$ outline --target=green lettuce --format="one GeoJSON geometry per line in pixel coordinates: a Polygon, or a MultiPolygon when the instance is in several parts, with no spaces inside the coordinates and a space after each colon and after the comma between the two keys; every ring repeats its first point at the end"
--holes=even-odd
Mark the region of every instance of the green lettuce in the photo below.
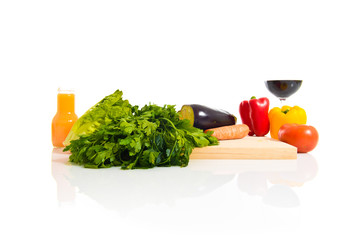
{"type": "Polygon", "coordinates": [[[64,142],[65,147],[66,146],[70,145],[71,141],[78,139],[83,135],[91,134],[101,126],[109,123],[117,119],[132,115],[136,108],[131,106],[128,100],[123,100],[122,98],[123,92],[117,89],[113,94],[109,95],[104,98],[99,102],[92,107],[77,120],[74,124],[64,142]]]}

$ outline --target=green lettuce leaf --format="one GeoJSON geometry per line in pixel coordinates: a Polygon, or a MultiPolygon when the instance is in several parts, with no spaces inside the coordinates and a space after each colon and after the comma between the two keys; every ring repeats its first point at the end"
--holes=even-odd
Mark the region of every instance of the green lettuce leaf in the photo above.
{"type": "Polygon", "coordinates": [[[64,142],[65,147],[69,145],[71,141],[78,139],[82,135],[84,135],[92,133],[96,130],[102,125],[107,124],[117,119],[132,115],[133,111],[136,109],[130,105],[128,100],[123,100],[122,98],[123,92],[117,89],[113,94],[109,95],[104,98],[99,102],[92,107],[77,120],[74,124],[64,142]]]}

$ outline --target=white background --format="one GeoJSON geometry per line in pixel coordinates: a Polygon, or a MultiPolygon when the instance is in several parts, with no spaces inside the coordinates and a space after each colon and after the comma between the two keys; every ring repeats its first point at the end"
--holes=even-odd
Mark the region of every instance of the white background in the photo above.
{"type": "Polygon", "coordinates": [[[1,165],[0,183],[2,194],[0,207],[1,239],[15,239],[37,237],[52,239],[145,237],[150,236],[177,238],[239,238],[247,234],[247,239],[315,239],[332,236],[345,239],[358,239],[360,235],[358,228],[359,222],[359,112],[358,90],[360,58],[359,13],[358,1],[289,1],[110,1],[31,1],[1,0],[0,5],[0,78],[1,82],[0,107],[1,165]],[[265,79],[304,79],[301,89],[289,99],[289,104],[304,107],[308,115],[308,124],[315,126],[320,134],[320,143],[310,154],[300,156],[294,170],[292,163],[238,162],[193,162],[185,169],[171,168],[124,172],[113,169],[93,171],[64,164],[53,151],[51,143],[51,120],[56,111],[56,92],[58,87],[76,88],[76,111],[79,116],[105,96],[120,88],[132,104],[175,104],[179,109],[183,104],[198,103],[227,110],[239,117],[238,104],[254,95],[269,97],[272,108],[280,102],[265,89],[265,79]],[[302,163],[310,162],[311,181],[299,185],[296,176],[302,163]],[[274,193],[270,206],[267,198],[271,187],[285,187],[291,196],[274,193]],[[273,171],[288,176],[279,183],[274,180],[273,171]],[[202,182],[195,185],[185,179],[202,182]],[[294,199],[288,206],[285,200],[294,199]]]}

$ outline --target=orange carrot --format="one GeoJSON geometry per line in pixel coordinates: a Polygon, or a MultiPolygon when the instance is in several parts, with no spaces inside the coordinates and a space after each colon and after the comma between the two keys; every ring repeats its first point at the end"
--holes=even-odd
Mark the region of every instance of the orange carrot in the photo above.
{"type": "Polygon", "coordinates": [[[219,140],[239,139],[243,138],[248,135],[249,131],[249,127],[247,125],[243,124],[239,124],[235,125],[232,125],[215,128],[205,130],[205,132],[212,131],[214,131],[213,132],[212,136],[216,137],[219,140]]]}

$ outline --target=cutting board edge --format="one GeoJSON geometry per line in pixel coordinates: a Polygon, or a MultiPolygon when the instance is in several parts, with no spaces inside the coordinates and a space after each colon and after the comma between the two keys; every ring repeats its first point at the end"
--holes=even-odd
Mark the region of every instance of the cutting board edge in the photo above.
{"type": "Polygon", "coordinates": [[[203,154],[201,153],[191,154],[190,156],[190,160],[194,159],[199,160],[203,159],[214,160],[226,159],[235,160],[251,160],[249,159],[256,160],[296,160],[297,158],[297,153],[291,152],[287,152],[289,153],[284,153],[280,154],[278,153],[271,156],[267,152],[265,157],[265,155],[260,155],[254,156],[253,154],[249,154],[243,153],[244,154],[215,153],[211,154],[207,153],[203,154]]]}
{"type": "MultiPolygon", "coordinates": [[[[201,148],[197,148],[193,149],[193,153],[198,154],[215,154],[220,152],[222,153],[228,151],[228,148],[219,145],[215,146],[210,146],[201,148]]],[[[244,153],[244,149],[245,149],[246,152],[258,152],[258,151],[262,152],[266,151],[267,153],[273,149],[275,148],[270,147],[262,147],[264,148],[256,147],[246,147],[246,148],[234,148],[230,150],[234,153],[239,154],[240,154],[244,153]]],[[[291,145],[284,143],[286,145],[279,147],[276,148],[276,151],[282,151],[286,152],[289,151],[293,151],[297,152],[297,148],[291,145]]]]}

